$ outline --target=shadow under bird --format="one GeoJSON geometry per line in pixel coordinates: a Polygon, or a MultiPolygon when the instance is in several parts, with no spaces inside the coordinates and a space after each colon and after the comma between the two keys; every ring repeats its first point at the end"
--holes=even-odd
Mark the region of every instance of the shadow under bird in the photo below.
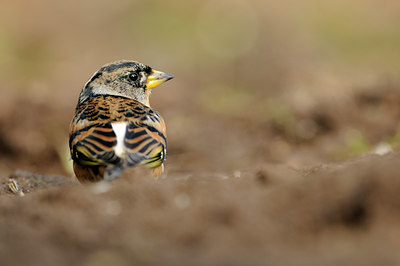
{"type": "Polygon", "coordinates": [[[69,145],[75,174],[80,182],[108,180],[119,178],[124,168],[140,165],[144,165],[152,169],[154,177],[159,177],[163,171],[163,164],[166,154],[166,125],[161,115],[150,107],[149,98],[153,88],[173,78],[172,75],[155,70],[148,66],[134,61],[122,60],[105,65],[96,72],[85,85],[80,93],[74,116],[70,125],[70,132],[69,145]]]}

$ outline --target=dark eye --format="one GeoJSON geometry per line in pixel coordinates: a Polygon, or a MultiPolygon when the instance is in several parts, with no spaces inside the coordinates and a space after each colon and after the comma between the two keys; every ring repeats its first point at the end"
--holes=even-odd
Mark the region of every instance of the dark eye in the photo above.
{"type": "Polygon", "coordinates": [[[136,81],[138,78],[138,74],[134,73],[132,73],[128,75],[129,80],[134,81],[136,81]]]}

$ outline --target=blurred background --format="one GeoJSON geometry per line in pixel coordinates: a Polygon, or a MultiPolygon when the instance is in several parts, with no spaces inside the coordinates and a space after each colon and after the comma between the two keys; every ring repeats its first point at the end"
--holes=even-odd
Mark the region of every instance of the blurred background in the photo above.
{"type": "Polygon", "coordinates": [[[112,1],[39,1],[3,0],[0,14],[0,174],[5,175],[16,169],[55,174],[68,174],[68,129],[81,88],[96,70],[105,63],[121,59],[134,59],[176,76],[173,80],[153,90],[152,107],[160,112],[167,121],[168,142],[167,172],[228,171],[255,167],[262,164],[284,164],[295,168],[346,159],[365,153],[374,152],[380,154],[400,147],[400,134],[398,124],[400,109],[399,73],[400,69],[400,3],[388,0],[282,1],[249,0],[171,1],[112,1]]]}

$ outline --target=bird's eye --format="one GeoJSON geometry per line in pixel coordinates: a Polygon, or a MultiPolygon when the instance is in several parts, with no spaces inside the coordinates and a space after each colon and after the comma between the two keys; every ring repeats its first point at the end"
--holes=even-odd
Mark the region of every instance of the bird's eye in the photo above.
{"type": "Polygon", "coordinates": [[[129,80],[134,81],[136,81],[138,78],[138,74],[134,73],[132,73],[128,75],[129,80]]]}

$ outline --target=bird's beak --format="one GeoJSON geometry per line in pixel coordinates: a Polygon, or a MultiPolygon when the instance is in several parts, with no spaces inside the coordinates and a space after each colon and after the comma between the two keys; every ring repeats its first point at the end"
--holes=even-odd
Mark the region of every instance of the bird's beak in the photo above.
{"type": "Polygon", "coordinates": [[[151,89],[173,78],[173,76],[169,74],[160,71],[154,70],[152,70],[152,71],[148,77],[147,80],[146,85],[146,89],[151,89]]]}

